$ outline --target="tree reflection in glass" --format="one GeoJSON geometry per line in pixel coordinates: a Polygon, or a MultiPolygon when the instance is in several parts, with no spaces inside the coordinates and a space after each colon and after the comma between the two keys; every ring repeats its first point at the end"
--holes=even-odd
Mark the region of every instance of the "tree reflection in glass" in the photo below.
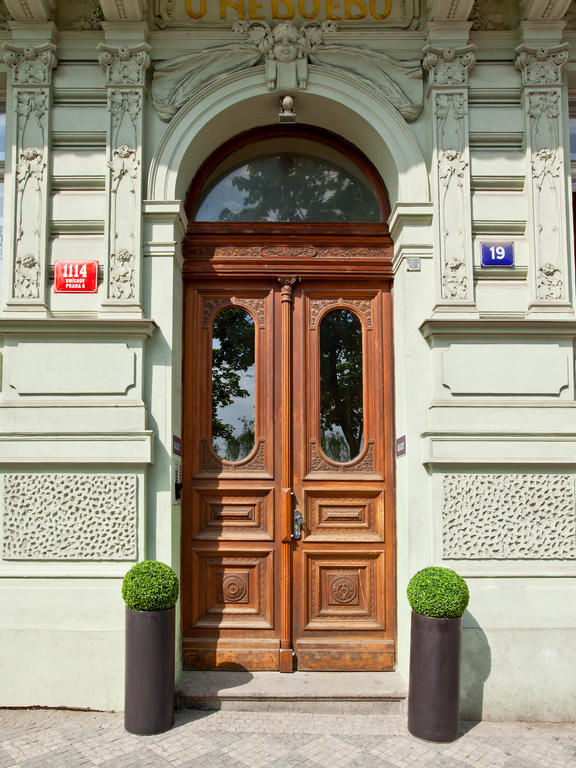
{"type": "Polygon", "coordinates": [[[220,458],[232,461],[239,461],[248,456],[254,446],[255,400],[255,327],[253,317],[244,309],[230,306],[219,312],[213,321],[212,344],[212,443],[214,451],[220,458]]]}
{"type": "Polygon", "coordinates": [[[380,222],[380,208],[378,200],[368,181],[328,160],[303,154],[283,152],[257,157],[230,172],[216,182],[205,194],[196,213],[196,221],[266,222],[380,222]]]}
{"type": "Polygon", "coordinates": [[[363,449],[363,375],[362,352],[362,326],[357,316],[349,310],[341,309],[329,312],[323,319],[320,326],[320,410],[322,450],[328,458],[338,462],[347,462],[358,456],[363,449]]]}

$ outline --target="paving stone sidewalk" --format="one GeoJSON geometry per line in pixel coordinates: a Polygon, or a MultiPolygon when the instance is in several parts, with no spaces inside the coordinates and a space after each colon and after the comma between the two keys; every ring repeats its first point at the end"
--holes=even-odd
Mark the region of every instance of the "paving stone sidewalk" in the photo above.
{"type": "Polygon", "coordinates": [[[461,738],[452,744],[439,745],[422,742],[407,734],[404,717],[397,716],[308,714],[269,712],[206,712],[183,710],[176,713],[175,725],[169,733],[148,737],[138,737],[124,732],[122,714],[47,710],[0,710],[0,768],[170,768],[319,768],[491,768],[576,768],[576,724],[463,723],[461,738]]]}

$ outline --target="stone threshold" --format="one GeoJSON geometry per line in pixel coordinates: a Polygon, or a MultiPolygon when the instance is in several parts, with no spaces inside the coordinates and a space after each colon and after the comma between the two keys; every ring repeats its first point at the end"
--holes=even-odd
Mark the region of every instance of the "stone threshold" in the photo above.
{"type": "Polygon", "coordinates": [[[293,673],[236,671],[201,671],[183,672],[177,684],[177,706],[202,710],[265,711],[287,711],[307,713],[379,714],[405,714],[407,689],[406,683],[397,672],[297,672],[293,673]]]}

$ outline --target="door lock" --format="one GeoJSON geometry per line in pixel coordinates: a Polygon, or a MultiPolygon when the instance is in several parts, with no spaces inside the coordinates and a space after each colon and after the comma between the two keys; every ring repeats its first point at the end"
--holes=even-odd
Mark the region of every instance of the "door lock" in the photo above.
{"type": "Polygon", "coordinates": [[[292,540],[301,540],[301,533],[304,523],[304,519],[301,513],[297,508],[293,512],[293,525],[292,540]]]}

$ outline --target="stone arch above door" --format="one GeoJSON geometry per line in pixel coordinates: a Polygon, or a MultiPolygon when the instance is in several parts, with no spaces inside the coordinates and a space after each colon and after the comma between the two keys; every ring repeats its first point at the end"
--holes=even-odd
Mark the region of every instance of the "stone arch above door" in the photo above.
{"type": "MultiPolygon", "coordinates": [[[[395,108],[373,88],[345,73],[315,67],[311,72],[308,90],[296,95],[297,121],[335,131],[356,145],[372,161],[388,188],[391,204],[426,204],[430,202],[429,178],[422,151],[411,129],[395,108]]],[[[159,144],[150,166],[147,199],[155,201],[172,201],[184,199],[189,184],[204,159],[234,134],[276,121],[279,108],[279,94],[267,92],[258,73],[250,70],[223,78],[205,87],[173,118],[159,144]]]]}

